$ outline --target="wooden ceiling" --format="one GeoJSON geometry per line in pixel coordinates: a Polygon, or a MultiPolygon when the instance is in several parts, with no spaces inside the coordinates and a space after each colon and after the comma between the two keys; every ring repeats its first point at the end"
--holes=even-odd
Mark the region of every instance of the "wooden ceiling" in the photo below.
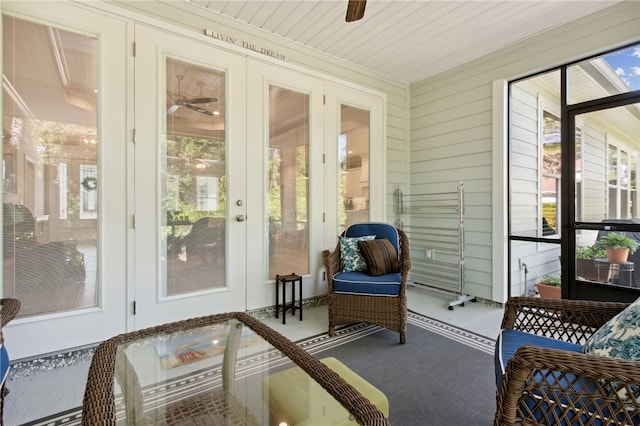
{"type": "MultiPolygon", "coordinates": [[[[404,82],[414,82],[440,73],[550,29],[590,14],[619,2],[619,0],[422,0],[371,0],[367,2],[364,19],[354,22],[345,22],[347,0],[270,0],[266,1],[246,0],[182,0],[184,7],[196,5],[207,11],[218,13],[376,72],[404,82]]],[[[180,7],[180,2],[172,2],[173,6],[180,7]]]]}

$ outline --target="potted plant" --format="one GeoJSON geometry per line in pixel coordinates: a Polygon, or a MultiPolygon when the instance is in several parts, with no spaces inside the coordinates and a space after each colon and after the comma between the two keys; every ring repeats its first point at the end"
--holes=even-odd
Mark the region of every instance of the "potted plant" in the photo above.
{"type": "Polygon", "coordinates": [[[535,285],[541,298],[556,299],[561,299],[561,277],[546,274],[540,277],[535,285]]]}
{"type": "Polygon", "coordinates": [[[629,254],[635,252],[639,245],[636,241],[621,233],[609,232],[608,234],[598,239],[595,244],[599,248],[604,248],[607,254],[607,258],[610,263],[622,263],[626,262],[629,254]]]}
{"type": "Polygon", "coordinates": [[[595,244],[591,246],[578,246],[576,253],[576,277],[586,280],[594,281],[598,281],[598,272],[594,259],[606,258],[606,250],[595,244]]]}

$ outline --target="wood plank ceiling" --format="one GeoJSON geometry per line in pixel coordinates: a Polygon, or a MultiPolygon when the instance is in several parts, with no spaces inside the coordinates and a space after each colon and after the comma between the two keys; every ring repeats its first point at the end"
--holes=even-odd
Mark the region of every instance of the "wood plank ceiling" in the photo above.
{"type": "Polygon", "coordinates": [[[368,0],[364,19],[349,23],[345,22],[347,0],[268,0],[264,1],[248,0],[183,0],[277,35],[400,81],[412,83],[440,73],[550,29],[595,12],[619,2],[619,0],[413,0],[368,0]]]}

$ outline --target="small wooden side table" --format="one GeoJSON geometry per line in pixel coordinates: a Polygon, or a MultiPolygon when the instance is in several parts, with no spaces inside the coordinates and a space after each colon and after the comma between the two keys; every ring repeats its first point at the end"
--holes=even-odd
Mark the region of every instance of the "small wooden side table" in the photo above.
{"type": "Polygon", "coordinates": [[[286,312],[289,308],[294,317],[296,309],[299,309],[299,320],[302,321],[302,277],[293,273],[289,275],[276,275],[275,290],[276,298],[275,313],[275,317],[278,318],[280,308],[282,308],[282,323],[286,325],[286,312]],[[286,297],[286,284],[290,281],[292,295],[291,302],[287,304],[286,297]],[[296,305],[296,297],[295,284],[297,281],[299,285],[299,301],[296,305]],[[282,285],[282,303],[280,303],[279,290],[281,283],[282,285]]]}

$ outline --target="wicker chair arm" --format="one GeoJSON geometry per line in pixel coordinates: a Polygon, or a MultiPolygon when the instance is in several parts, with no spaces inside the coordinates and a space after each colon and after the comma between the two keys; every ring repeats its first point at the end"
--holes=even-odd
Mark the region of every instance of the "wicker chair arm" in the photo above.
{"type": "Polygon", "coordinates": [[[21,306],[21,302],[17,299],[9,298],[2,298],[0,301],[1,310],[0,311],[0,329],[6,325],[17,316],[21,306]]]}
{"type": "Polygon", "coordinates": [[[561,299],[561,300],[530,297],[513,297],[508,300],[505,307],[501,328],[518,330],[578,344],[584,344],[593,333],[610,319],[629,305],[625,303],[573,300],[561,299]]]}
{"type": "Polygon", "coordinates": [[[605,357],[532,346],[524,346],[518,349],[507,365],[497,397],[497,409],[493,425],[536,424],[567,424],[576,425],[591,424],[597,416],[604,424],[637,424],[640,414],[640,402],[638,396],[640,381],[640,363],[605,357]],[[620,390],[623,386],[634,390],[634,397],[625,398],[611,389],[620,390]],[[543,421],[538,417],[543,413],[543,421]],[[524,403],[525,398],[530,405],[524,403]]]}
{"type": "Polygon", "coordinates": [[[324,250],[322,253],[323,261],[325,266],[325,270],[327,275],[327,281],[329,286],[329,290],[332,291],[333,285],[332,277],[341,270],[340,248],[339,243],[333,251],[328,250],[324,250]]]}
{"type": "Polygon", "coordinates": [[[406,278],[411,266],[410,250],[409,245],[409,240],[405,232],[397,228],[400,238],[400,263],[401,271],[403,278],[403,283],[406,283],[406,278]]]}

